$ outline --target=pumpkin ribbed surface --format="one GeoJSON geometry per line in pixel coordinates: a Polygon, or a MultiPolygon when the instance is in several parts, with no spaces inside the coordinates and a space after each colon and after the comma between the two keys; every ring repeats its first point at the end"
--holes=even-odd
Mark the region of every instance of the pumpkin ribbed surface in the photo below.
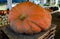
{"type": "Polygon", "coordinates": [[[14,7],[12,8],[9,14],[8,19],[10,23],[10,27],[16,32],[21,33],[31,34],[40,32],[41,30],[45,30],[49,28],[50,27],[52,18],[50,13],[43,8],[42,7],[30,2],[24,2],[19,4],[18,4],[14,7]]]}

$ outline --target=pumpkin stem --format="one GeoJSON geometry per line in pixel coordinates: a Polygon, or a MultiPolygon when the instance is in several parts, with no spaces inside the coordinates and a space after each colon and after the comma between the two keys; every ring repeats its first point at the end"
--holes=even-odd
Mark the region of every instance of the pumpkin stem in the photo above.
{"type": "Polygon", "coordinates": [[[20,16],[20,20],[24,21],[24,18],[25,20],[27,16],[23,14],[21,15],[20,16]]]}

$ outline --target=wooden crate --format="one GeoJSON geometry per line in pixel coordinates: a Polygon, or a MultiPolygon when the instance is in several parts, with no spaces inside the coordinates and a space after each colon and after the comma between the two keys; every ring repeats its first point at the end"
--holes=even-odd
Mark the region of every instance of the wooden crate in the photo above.
{"type": "Polygon", "coordinates": [[[22,34],[18,34],[13,31],[8,27],[6,27],[2,28],[2,29],[6,35],[7,35],[9,39],[53,39],[55,35],[55,30],[56,32],[55,28],[56,30],[56,25],[52,24],[54,25],[51,25],[51,28],[49,30],[43,31],[37,34],[30,35],[22,34]]]}

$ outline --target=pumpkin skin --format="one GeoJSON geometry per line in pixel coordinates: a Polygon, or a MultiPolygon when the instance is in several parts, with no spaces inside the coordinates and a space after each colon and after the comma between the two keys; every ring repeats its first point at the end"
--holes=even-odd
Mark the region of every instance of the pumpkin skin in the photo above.
{"type": "Polygon", "coordinates": [[[31,34],[41,32],[41,30],[45,30],[49,29],[49,28],[51,24],[52,17],[50,13],[50,12],[47,11],[43,8],[42,7],[35,4],[31,2],[25,2],[18,4],[14,7],[12,8],[10,12],[8,18],[9,23],[10,21],[10,26],[15,32],[22,33],[31,34]]]}

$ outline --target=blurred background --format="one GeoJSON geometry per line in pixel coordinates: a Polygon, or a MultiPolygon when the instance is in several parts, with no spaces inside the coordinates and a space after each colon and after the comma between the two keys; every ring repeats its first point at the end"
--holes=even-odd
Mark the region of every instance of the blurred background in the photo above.
{"type": "Polygon", "coordinates": [[[56,33],[55,38],[56,39],[60,39],[60,0],[0,0],[0,11],[4,11],[5,10],[6,12],[7,9],[11,10],[12,8],[13,7],[17,5],[18,3],[28,1],[32,2],[44,8],[49,11],[52,15],[53,18],[52,23],[56,24],[57,26],[56,31],[55,35],[56,33]]]}

